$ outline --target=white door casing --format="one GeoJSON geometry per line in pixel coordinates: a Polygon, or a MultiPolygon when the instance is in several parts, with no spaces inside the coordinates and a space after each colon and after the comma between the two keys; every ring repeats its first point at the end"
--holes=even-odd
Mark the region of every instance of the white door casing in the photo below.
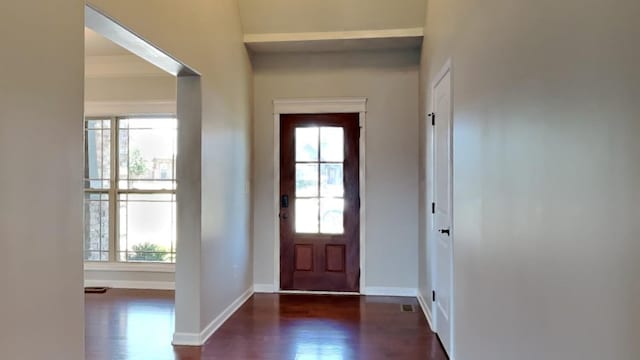
{"type": "Polygon", "coordinates": [[[432,164],[433,176],[433,198],[435,206],[432,222],[433,226],[432,232],[434,254],[432,264],[435,295],[434,312],[435,328],[445,349],[451,358],[453,358],[453,239],[452,216],[452,89],[450,65],[448,63],[432,85],[433,109],[432,116],[434,120],[433,133],[433,160],[432,164]]]}

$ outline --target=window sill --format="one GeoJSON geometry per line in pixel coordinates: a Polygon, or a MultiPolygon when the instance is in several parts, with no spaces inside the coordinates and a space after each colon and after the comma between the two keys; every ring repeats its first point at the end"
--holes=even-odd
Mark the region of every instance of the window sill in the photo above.
{"type": "Polygon", "coordinates": [[[175,264],[149,263],[128,263],[106,262],[84,262],[84,271],[101,271],[124,272],[146,272],[169,273],[175,273],[175,264]]]}

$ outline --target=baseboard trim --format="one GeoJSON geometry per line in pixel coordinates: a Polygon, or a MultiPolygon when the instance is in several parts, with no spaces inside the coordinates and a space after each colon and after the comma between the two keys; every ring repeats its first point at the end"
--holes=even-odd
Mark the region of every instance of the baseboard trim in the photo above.
{"type": "Polygon", "coordinates": [[[375,296],[388,296],[411,297],[415,297],[419,294],[416,288],[389,287],[365,287],[361,293],[364,295],[375,296]]]}
{"type": "Polygon", "coordinates": [[[273,284],[254,284],[253,287],[255,293],[273,293],[277,292],[273,284]]]}
{"type": "Polygon", "coordinates": [[[431,331],[435,331],[433,325],[430,307],[427,304],[427,302],[419,291],[418,292],[417,298],[420,306],[421,307],[424,314],[428,323],[429,327],[431,331]]]}
{"type": "Polygon", "coordinates": [[[292,295],[322,295],[345,296],[358,296],[362,294],[356,292],[347,292],[325,291],[316,291],[294,290],[281,290],[277,293],[287,295],[287,294],[292,295]]]}
{"type": "Polygon", "coordinates": [[[172,343],[173,345],[186,346],[201,346],[200,339],[200,334],[194,333],[174,333],[172,343]]]}
{"type": "Polygon", "coordinates": [[[134,289],[157,290],[175,290],[175,282],[161,281],[137,281],[115,280],[84,280],[84,287],[104,287],[124,289],[134,289]]]}
{"type": "Polygon", "coordinates": [[[253,287],[251,286],[242,294],[219,315],[208,324],[203,330],[200,334],[200,345],[204,344],[213,333],[221,327],[231,316],[253,295],[254,291],[253,287]]]}
{"type": "Polygon", "coordinates": [[[313,294],[344,295],[355,295],[384,296],[416,297],[419,291],[415,288],[387,287],[366,287],[359,293],[355,292],[351,293],[322,291],[296,291],[276,290],[273,284],[254,284],[253,287],[255,293],[272,293],[295,294],[313,294]]]}
{"type": "Polygon", "coordinates": [[[199,334],[191,333],[174,333],[172,344],[174,345],[187,346],[201,346],[250,298],[254,292],[253,286],[248,289],[235,300],[221,313],[208,324],[199,334]]]}

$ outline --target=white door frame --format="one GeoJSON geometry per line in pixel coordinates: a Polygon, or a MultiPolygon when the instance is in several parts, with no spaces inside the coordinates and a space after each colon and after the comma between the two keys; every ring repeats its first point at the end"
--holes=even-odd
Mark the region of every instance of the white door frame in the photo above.
{"type": "MultiPolygon", "coordinates": [[[[366,132],[366,115],[367,97],[347,97],[341,98],[277,99],[273,101],[274,115],[274,194],[273,202],[274,215],[274,283],[273,288],[275,292],[281,292],[280,283],[280,220],[278,216],[280,212],[280,114],[315,114],[338,113],[359,113],[360,138],[359,143],[359,165],[360,217],[359,221],[360,237],[359,241],[360,251],[360,281],[359,285],[360,293],[364,293],[365,285],[365,220],[366,198],[365,194],[366,170],[365,152],[366,132]]],[[[334,293],[332,292],[312,292],[316,293],[334,293]]]]}
{"type": "MultiPolygon", "coordinates": [[[[435,75],[430,87],[431,98],[430,103],[431,113],[433,113],[435,102],[435,88],[443,79],[448,73],[451,77],[450,98],[451,127],[450,132],[450,179],[451,183],[450,190],[450,204],[451,220],[450,235],[452,250],[452,261],[450,290],[451,292],[450,316],[451,322],[451,347],[449,357],[453,360],[455,359],[455,324],[454,269],[453,263],[455,251],[454,242],[454,234],[455,236],[453,213],[453,109],[453,77],[452,60],[448,59],[440,71],[435,75]]],[[[438,235],[435,224],[435,214],[430,213],[426,231],[429,240],[427,246],[429,264],[431,271],[431,282],[433,289],[437,291],[437,272],[435,248],[435,241],[438,235]]],[[[429,198],[427,202],[430,205],[435,199],[435,179],[434,177],[436,164],[435,157],[435,134],[433,126],[427,123],[427,137],[430,143],[428,147],[430,164],[427,168],[429,172],[428,176],[429,192],[429,198]]],[[[436,302],[431,301],[432,324],[434,332],[438,333],[438,326],[436,312],[436,302]]]]}

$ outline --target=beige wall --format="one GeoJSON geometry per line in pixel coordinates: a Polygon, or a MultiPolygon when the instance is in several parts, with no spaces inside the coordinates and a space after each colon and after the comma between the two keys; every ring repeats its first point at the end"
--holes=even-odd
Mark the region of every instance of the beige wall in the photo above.
{"type": "Polygon", "coordinates": [[[82,187],[83,7],[83,1],[68,0],[55,2],[37,0],[33,1],[5,1],[0,4],[0,41],[6,49],[0,58],[0,183],[0,299],[0,359],[61,359],[78,360],[84,358],[84,325],[82,279],[82,187]]]}
{"type": "Polygon", "coordinates": [[[274,138],[273,100],[278,98],[333,97],[355,96],[368,98],[366,133],[366,220],[366,271],[366,287],[396,287],[415,288],[417,284],[417,249],[418,139],[418,53],[414,51],[372,52],[348,53],[258,55],[253,60],[255,76],[255,118],[253,138],[254,150],[254,202],[253,223],[255,263],[254,278],[256,284],[274,284],[274,227],[277,217],[274,211],[274,172],[273,168],[274,138]]]}
{"type": "Polygon", "coordinates": [[[276,33],[363,30],[423,27],[424,18],[425,0],[403,0],[399,1],[379,0],[326,0],[322,1],[308,0],[240,0],[240,6],[245,33],[276,33]]]}
{"type": "MultiPolygon", "coordinates": [[[[165,102],[176,101],[176,78],[168,74],[165,76],[143,76],[91,77],[85,79],[85,100],[91,102],[146,102],[161,101],[165,102]]],[[[115,115],[123,115],[121,114],[112,114],[115,115]]]]}
{"type": "Polygon", "coordinates": [[[512,1],[429,0],[427,40],[422,69],[430,80],[449,56],[453,58],[454,114],[454,192],[455,314],[457,359],[581,359],[631,360],[640,357],[640,260],[639,223],[640,185],[640,111],[639,28],[637,19],[640,3],[633,1],[512,1]]]}
{"type": "Polygon", "coordinates": [[[194,298],[191,309],[180,300],[178,316],[185,310],[191,312],[188,323],[177,321],[178,332],[197,334],[216,317],[252,284],[252,266],[249,230],[250,200],[249,188],[250,158],[250,120],[251,68],[247,53],[242,43],[242,35],[237,0],[212,1],[204,0],[191,0],[188,6],[169,0],[140,1],[116,0],[93,0],[96,6],[202,74],[200,84],[202,91],[202,124],[192,124],[201,126],[201,161],[195,160],[193,167],[201,167],[201,189],[202,193],[200,242],[193,239],[179,239],[185,244],[191,244],[193,248],[185,249],[184,254],[200,255],[200,259],[187,259],[182,261],[197,265],[189,268],[193,273],[176,273],[179,292],[181,275],[185,286],[182,296],[194,298]]]}

